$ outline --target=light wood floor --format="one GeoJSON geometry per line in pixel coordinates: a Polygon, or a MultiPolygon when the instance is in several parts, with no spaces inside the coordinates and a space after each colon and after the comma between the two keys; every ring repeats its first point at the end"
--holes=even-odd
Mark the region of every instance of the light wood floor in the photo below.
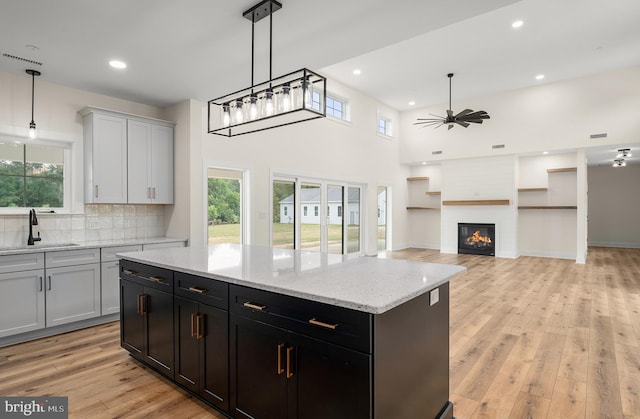
{"type": "MultiPolygon", "coordinates": [[[[451,282],[450,357],[450,386],[455,416],[460,419],[473,418],[640,418],[640,249],[589,248],[588,264],[580,266],[569,260],[523,257],[516,260],[469,255],[443,255],[436,251],[412,249],[390,253],[388,257],[465,265],[469,271],[451,282]]],[[[222,417],[198,401],[133,360],[119,346],[119,323],[109,324],[0,349],[0,395],[69,396],[70,418],[189,418],[222,417]]]]}

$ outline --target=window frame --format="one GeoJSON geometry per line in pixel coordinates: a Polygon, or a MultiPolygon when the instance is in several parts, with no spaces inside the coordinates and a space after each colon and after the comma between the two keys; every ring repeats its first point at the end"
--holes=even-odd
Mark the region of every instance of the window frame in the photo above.
{"type": "Polygon", "coordinates": [[[393,139],[393,122],[392,118],[390,118],[379,112],[378,112],[376,120],[376,133],[380,136],[387,139],[393,139]],[[379,122],[384,121],[385,125],[385,132],[380,131],[381,123],[379,122]]]}
{"type": "MultiPolygon", "coordinates": [[[[73,171],[73,151],[74,144],[70,141],[61,141],[45,139],[40,139],[27,141],[22,137],[11,135],[7,135],[0,132],[0,141],[6,144],[11,143],[25,146],[34,145],[44,147],[63,149],[63,164],[64,168],[63,175],[63,207],[35,207],[36,211],[51,212],[59,214],[71,214],[73,201],[72,192],[73,187],[72,183],[73,179],[72,175],[73,171]]],[[[23,215],[34,207],[0,207],[0,215],[23,215]]]]}

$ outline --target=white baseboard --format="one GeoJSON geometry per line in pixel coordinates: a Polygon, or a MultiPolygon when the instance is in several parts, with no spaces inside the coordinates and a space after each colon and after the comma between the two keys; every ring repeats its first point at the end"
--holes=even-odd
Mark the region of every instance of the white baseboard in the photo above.
{"type": "Polygon", "coordinates": [[[606,247],[627,248],[640,248],[640,243],[633,243],[611,242],[590,242],[589,241],[588,246],[601,247],[606,247]]]}

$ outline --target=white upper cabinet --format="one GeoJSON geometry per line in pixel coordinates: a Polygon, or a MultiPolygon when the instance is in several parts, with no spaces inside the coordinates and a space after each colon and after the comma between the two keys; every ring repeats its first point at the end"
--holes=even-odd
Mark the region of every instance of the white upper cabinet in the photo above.
{"type": "Polygon", "coordinates": [[[128,127],[128,203],[148,203],[169,204],[173,203],[173,127],[133,120],[129,120],[128,127]]]}
{"type": "Polygon", "coordinates": [[[120,117],[92,112],[85,115],[83,119],[85,164],[85,203],[127,203],[127,118],[120,117]]]}
{"type": "Polygon", "coordinates": [[[82,110],[85,146],[85,203],[173,204],[173,158],[174,152],[173,123],[154,119],[135,116],[93,107],[87,107],[82,110]]]}

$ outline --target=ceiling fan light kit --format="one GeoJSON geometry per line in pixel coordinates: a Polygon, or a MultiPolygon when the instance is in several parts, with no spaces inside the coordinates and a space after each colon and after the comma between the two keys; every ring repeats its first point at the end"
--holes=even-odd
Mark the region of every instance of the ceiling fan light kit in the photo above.
{"type": "Polygon", "coordinates": [[[443,125],[448,125],[448,131],[456,124],[460,125],[466,128],[472,123],[478,124],[482,124],[484,120],[491,118],[486,111],[474,111],[470,109],[466,109],[455,115],[453,113],[451,103],[451,82],[454,75],[452,72],[446,75],[449,79],[449,108],[446,112],[447,116],[445,117],[432,114],[429,114],[435,118],[417,118],[417,122],[412,125],[421,125],[422,127],[431,126],[437,128],[443,125]]]}
{"type": "Polygon", "coordinates": [[[319,118],[326,117],[326,78],[306,68],[301,69],[276,78],[272,78],[272,38],[273,14],[282,8],[282,4],[275,0],[263,0],[243,13],[243,17],[251,21],[252,27],[251,87],[208,101],[208,133],[229,137],[251,133],[319,118]],[[254,57],[255,23],[267,17],[270,21],[269,40],[269,80],[254,85],[254,57]]]}

